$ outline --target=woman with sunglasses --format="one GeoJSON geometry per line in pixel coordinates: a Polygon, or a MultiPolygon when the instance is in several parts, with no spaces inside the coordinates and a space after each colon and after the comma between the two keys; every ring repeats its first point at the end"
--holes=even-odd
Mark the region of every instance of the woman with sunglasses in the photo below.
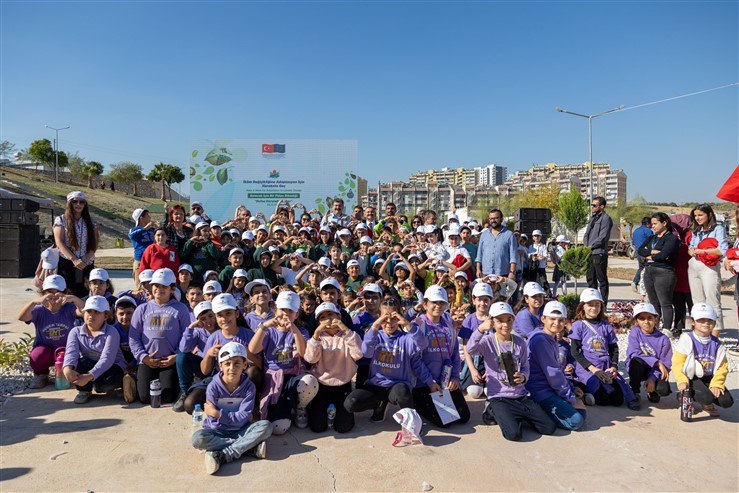
{"type": "Polygon", "coordinates": [[[67,196],[67,201],[64,214],[55,218],[53,227],[55,243],[60,252],[60,256],[57,273],[66,280],[66,285],[75,296],[81,297],[87,294],[85,280],[94,266],[95,253],[99,244],[99,232],[96,225],[91,218],[85,194],[80,191],[72,191],[67,196]]]}

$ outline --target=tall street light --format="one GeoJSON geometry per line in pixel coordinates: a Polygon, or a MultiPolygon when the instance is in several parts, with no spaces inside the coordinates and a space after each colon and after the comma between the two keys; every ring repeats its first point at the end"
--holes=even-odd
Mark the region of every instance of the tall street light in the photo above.
{"type": "MultiPolygon", "coordinates": [[[[594,180],[593,173],[592,141],[592,120],[600,116],[619,111],[626,107],[622,105],[618,107],[595,115],[587,115],[573,112],[557,107],[555,111],[589,119],[588,120],[589,140],[589,177],[590,181],[589,190],[589,204],[592,205],[594,195],[593,190],[594,190],[593,185],[594,180]]],[[[589,209],[590,214],[592,217],[592,208],[589,209]]]]}
{"type": "Polygon", "coordinates": [[[58,153],[59,131],[71,128],[68,126],[60,128],[55,128],[45,124],[45,127],[55,131],[56,132],[55,145],[55,182],[58,182],[58,153]]]}

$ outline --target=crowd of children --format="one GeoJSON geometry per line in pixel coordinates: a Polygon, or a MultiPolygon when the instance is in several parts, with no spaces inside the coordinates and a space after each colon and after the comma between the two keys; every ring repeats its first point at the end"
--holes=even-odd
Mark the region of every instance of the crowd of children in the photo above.
{"type": "MultiPolygon", "coordinates": [[[[348,217],[335,208],[324,216],[281,201],[270,219],[238,209],[233,221],[206,221],[202,205],[194,202],[190,218],[179,205],[167,211],[163,228],[153,223],[147,210],[136,210],[131,235],[136,251],[136,288],[115,294],[105,269],[92,269],[88,280],[89,294],[84,300],[69,294],[63,279],[47,264],[40,297],[22,308],[18,319],[36,326],[36,338],[29,358],[35,375],[32,388],[44,387],[57,353],[64,351],[63,374],[77,388],[76,404],[85,404],[93,394],[122,390],[124,401],[150,403],[154,394],[178,413],[202,407],[207,418],[192,438],[193,447],[207,451],[205,461],[208,474],[245,454],[265,458],[267,437],[284,433],[293,425],[323,434],[330,425],[338,433],[347,433],[355,426],[355,412],[371,410],[371,421],[383,421],[389,405],[415,409],[426,421],[440,428],[471,419],[467,399],[488,399],[481,422],[499,426],[506,440],[520,440],[524,422],[547,436],[559,428],[576,431],[586,423],[586,405],[627,406],[634,411],[640,409],[642,387],[648,400],[655,403],[671,392],[667,379],[672,371],[681,393],[691,393],[710,416],[734,403],[724,384],[728,368],[725,349],[712,333],[717,317],[711,305],[696,304],[693,309],[694,331],[682,333],[673,352],[669,338],[658,330],[657,310],[647,303],[636,304],[626,357],[627,381],[618,371],[619,351],[615,333],[606,317],[604,300],[596,289],[584,289],[574,315],[556,300],[546,301],[550,288],[531,280],[521,287],[509,279],[490,275],[476,280],[470,266],[480,225],[454,219],[437,229],[433,210],[408,218],[388,209],[382,221],[358,211],[348,217]],[[440,413],[439,400],[445,398],[450,405],[440,413]],[[515,309],[508,304],[521,295],[515,309]]],[[[530,274],[540,278],[548,252],[536,233],[530,274]]]]}

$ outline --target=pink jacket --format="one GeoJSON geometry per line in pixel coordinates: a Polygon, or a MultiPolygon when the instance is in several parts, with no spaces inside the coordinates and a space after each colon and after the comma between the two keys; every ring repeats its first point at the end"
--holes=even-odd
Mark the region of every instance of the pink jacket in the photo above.
{"type": "Polygon", "coordinates": [[[362,358],[361,339],[357,332],[351,331],[345,336],[340,332],[332,336],[325,333],[320,334],[320,340],[311,337],[308,342],[304,357],[305,361],[314,365],[311,369],[311,374],[315,376],[321,384],[329,386],[339,386],[350,382],[357,370],[356,361],[362,358]]]}

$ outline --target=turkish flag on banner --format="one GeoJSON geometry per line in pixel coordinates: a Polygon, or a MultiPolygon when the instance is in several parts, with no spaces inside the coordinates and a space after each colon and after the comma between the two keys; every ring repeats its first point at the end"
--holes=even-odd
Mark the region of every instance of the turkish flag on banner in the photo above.
{"type": "Polygon", "coordinates": [[[274,151],[274,145],[272,144],[262,144],[262,153],[273,153],[274,151]]]}
{"type": "Polygon", "coordinates": [[[722,187],[717,194],[717,197],[730,202],[739,203],[739,166],[737,166],[735,170],[722,187]]]}

